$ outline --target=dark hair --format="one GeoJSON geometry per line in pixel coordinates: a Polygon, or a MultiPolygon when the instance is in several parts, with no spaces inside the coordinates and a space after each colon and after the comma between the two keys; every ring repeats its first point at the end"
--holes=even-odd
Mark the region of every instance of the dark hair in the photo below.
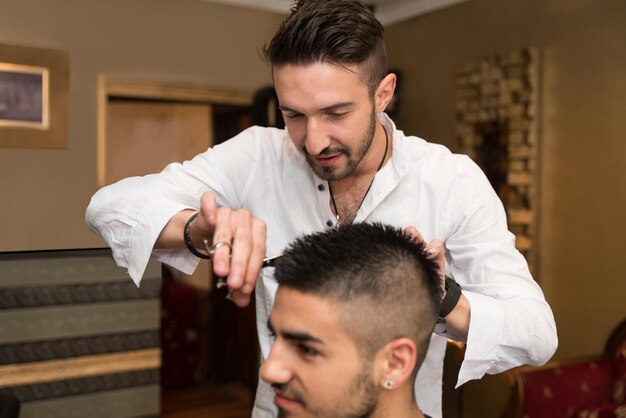
{"type": "Polygon", "coordinates": [[[386,54],[383,38],[383,28],[370,9],[357,0],[299,0],[281,25],[271,41],[263,50],[264,58],[274,66],[279,66],[287,64],[306,65],[318,62],[326,62],[343,66],[349,64],[361,64],[361,75],[372,96],[380,82],[387,74],[386,54]]]}
{"type": "Polygon", "coordinates": [[[316,233],[299,238],[290,245],[276,264],[275,278],[280,286],[338,302],[342,322],[357,344],[365,350],[366,355],[372,356],[383,346],[395,338],[409,337],[416,343],[418,351],[418,365],[423,361],[439,310],[440,292],[437,264],[427,256],[423,244],[414,242],[411,236],[399,229],[378,223],[373,224],[357,223],[316,233]]]}

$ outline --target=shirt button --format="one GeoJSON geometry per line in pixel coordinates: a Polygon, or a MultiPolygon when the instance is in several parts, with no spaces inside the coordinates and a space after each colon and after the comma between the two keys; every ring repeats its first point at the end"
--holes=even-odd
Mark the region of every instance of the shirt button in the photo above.
{"type": "Polygon", "coordinates": [[[319,191],[324,191],[325,188],[323,184],[319,184],[317,188],[318,188],[319,191]]]}
{"type": "Polygon", "coordinates": [[[327,220],[326,224],[328,227],[332,227],[333,226],[333,222],[331,220],[327,220]]]}

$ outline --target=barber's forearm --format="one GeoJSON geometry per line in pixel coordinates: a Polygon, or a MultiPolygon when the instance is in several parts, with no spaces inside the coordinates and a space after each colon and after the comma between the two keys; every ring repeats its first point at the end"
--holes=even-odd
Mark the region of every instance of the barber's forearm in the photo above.
{"type": "Polygon", "coordinates": [[[446,328],[453,334],[463,341],[467,341],[471,311],[469,302],[465,296],[461,295],[457,304],[453,310],[444,318],[446,322],[446,328]]]}
{"type": "MultiPolygon", "coordinates": [[[[184,228],[187,221],[196,211],[194,210],[183,210],[183,211],[176,213],[164,227],[155,242],[154,249],[178,249],[185,248],[185,245],[183,237],[184,228]]],[[[202,247],[198,245],[198,249],[202,247]]]]}

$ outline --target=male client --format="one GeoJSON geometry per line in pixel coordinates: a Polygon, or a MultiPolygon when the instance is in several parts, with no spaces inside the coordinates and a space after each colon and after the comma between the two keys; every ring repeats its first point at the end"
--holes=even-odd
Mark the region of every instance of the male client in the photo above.
{"type": "Polygon", "coordinates": [[[437,264],[428,258],[423,246],[399,229],[384,225],[359,223],[304,236],[291,244],[276,265],[275,277],[279,285],[273,310],[268,321],[268,327],[274,339],[269,356],[261,367],[261,378],[272,385],[275,392],[275,402],[281,417],[364,417],[381,418],[424,417],[415,399],[413,388],[418,369],[426,354],[439,309],[440,292],[437,264]]]}

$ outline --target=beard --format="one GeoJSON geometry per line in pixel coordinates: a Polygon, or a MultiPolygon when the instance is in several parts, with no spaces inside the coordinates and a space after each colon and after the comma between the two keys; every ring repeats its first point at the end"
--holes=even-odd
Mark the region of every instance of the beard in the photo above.
{"type": "Polygon", "coordinates": [[[305,147],[303,147],[304,154],[308,163],[317,176],[324,180],[331,181],[335,181],[344,179],[350,176],[364,157],[370,146],[374,137],[376,125],[376,114],[373,110],[368,128],[357,145],[356,150],[352,150],[344,147],[326,148],[320,152],[317,156],[322,157],[332,155],[343,154],[347,159],[345,168],[329,167],[321,167],[315,164],[312,156],[307,152],[305,147]]]}
{"type": "MultiPolygon", "coordinates": [[[[347,389],[334,405],[319,406],[311,405],[305,400],[302,394],[290,388],[286,385],[282,387],[282,392],[290,397],[299,401],[302,405],[308,417],[315,418],[368,418],[372,416],[376,409],[378,404],[378,390],[369,372],[371,368],[369,364],[366,364],[359,375],[350,384],[347,389]]],[[[279,413],[278,418],[289,418],[291,414],[279,408],[279,413]]]]}

